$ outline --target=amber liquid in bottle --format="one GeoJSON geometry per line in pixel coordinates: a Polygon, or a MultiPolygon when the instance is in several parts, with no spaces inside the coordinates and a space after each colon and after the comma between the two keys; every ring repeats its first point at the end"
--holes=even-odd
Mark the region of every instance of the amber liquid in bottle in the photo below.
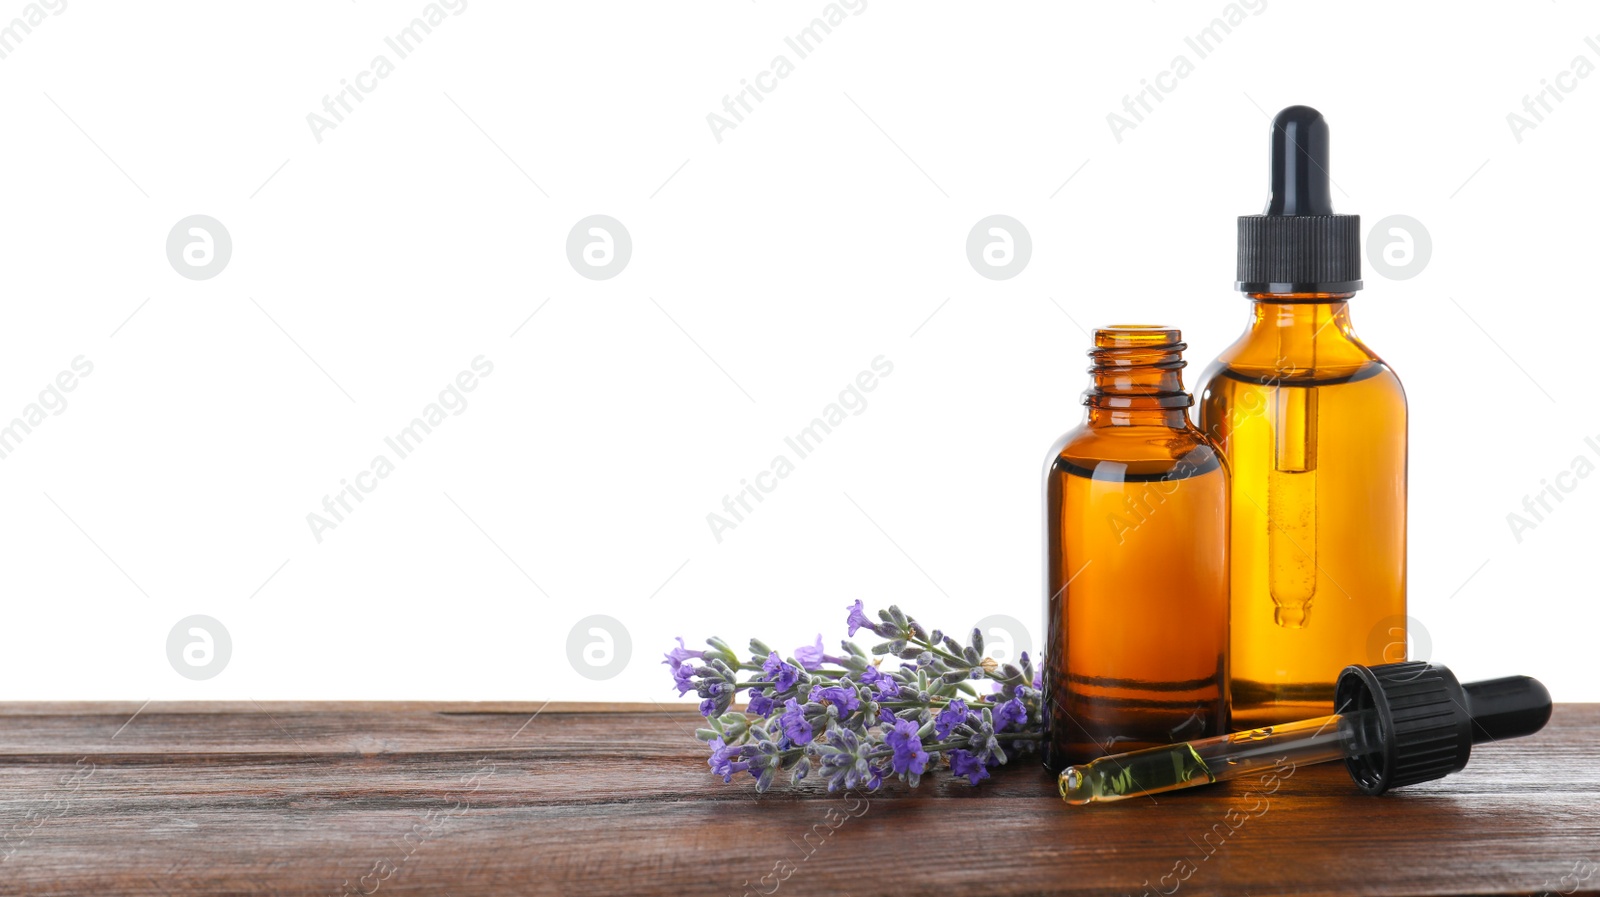
{"type": "Polygon", "coordinates": [[[1193,401],[1181,382],[1183,344],[1178,330],[1129,325],[1096,331],[1086,421],[1053,446],[1046,472],[1046,627],[1048,634],[1045,675],[1046,765],[1056,769],[1116,752],[1170,744],[1223,733],[1227,725],[1228,555],[1228,477],[1220,455],[1188,418],[1193,401]]]}
{"type": "Polygon", "coordinates": [[[1405,661],[1406,403],[1398,377],[1352,332],[1345,294],[1256,294],[1250,329],[1206,370],[1201,389],[1200,427],[1225,455],[1231,475],[1232,605],[1231,642],[1231,717],[1234,728],[1252,728],[1331,714],[1334,683],[1344,665],[1405,661]]]}

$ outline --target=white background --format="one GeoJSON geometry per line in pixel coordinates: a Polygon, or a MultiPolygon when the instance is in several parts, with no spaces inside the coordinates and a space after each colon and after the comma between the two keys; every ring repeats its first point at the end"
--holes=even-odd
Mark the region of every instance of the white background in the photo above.
{"type": "MultiPolygon", "coordinates": [[[[1201,60],[1186,44],[1225,4],[868,3],[801,62],[783,43],[825,8],[821,1],[515,5],[476,0],[445,21],[319,143],[306,121],[423,9],[425,3],[99,4],[71,0],[0,59],[1,419],[17,415],[80,354],[94,369],[0,464],[5,622],[0,628],[0,695],[7,699],[343,698],[676,700],[658,657],[675,636],[762,637],[781,647],[842,636],[845,605],[899,603],[929,623],[959,630],[994,612],[1027,621],[1039,641],[1039,468],[1049,443],[1080,420],[1087,326],[1133,320],[1181,326],[1189,343],[1190,379],[1245,326],[1247,304],[1232,292],[1235,217],[1266,201],[1267,114],[1294,102],[1318,106],[1330,120],[1340,211],[1416,217],[1432,234],[1432,261],[1413,280],[1390,281],[1372,271],[1352,310],[1359,334],[1398,371],[1410,397],[1410,606],[1440,659],[1464,677],[1538,674],[1561,701],[1600,700],[1593,662],[1600,477],[1586,479],[1518,543],[1506,517],[1600,439],[1594,384],[1597,75],[1583,79],[1519,142],[1506,117],[1583,55],[1600,64],[1600,14],[1567,2],[1502,6],[1266,3],[1201,60]],[[319,544],[306,520],[479,354],[495,367],[454,415],[319,544]],[[705,520],[881,354],[894,373],[720,545],[705,520]],[[989,214],[1013,215],[1032,233],[1032,262],[1012,280],[982,279],[965,258],[967,231],[989,214]],[[213,280],[180,278],[163,251],[172,225],[191,214],[214,215],[232,233],[233,259],[213,280]],[[632,233],[632,261],[613,280],[582,279],[566,259],[567,231],[590,214],[614,215],[632,233]],[[232,659],[216,678],[190,682],[168,664],[167,632],[191,613],[216,617],[232,635],[232,659]],[[614,616],[629,632],[632,659],[615,678],[591,682],[568,661],[567,634],[587,614],[614,616]],[[782,53],[796,69],[719,143],[706,118],[782,53]],[[1195,69],[1119,143],[1106,117],[1182,53],[1195,69]]],[[[0,22],[27,7],[0,0],[0,22]]]]}

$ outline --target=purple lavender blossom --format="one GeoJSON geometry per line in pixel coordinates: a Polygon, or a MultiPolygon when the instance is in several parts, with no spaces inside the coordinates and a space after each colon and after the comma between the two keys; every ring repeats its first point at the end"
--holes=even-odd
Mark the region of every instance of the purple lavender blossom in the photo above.
{"type": "Polygon", "coordinates": [[[802,646],[795,649],[794,656],[803,668],[809,671],[815,671],[821,668],[822,664],[831,660],[836,660],[827,656],[823,644],[822,635],[818,634],[813,645],[809,646],[802,646]]]}
{"type": "Polygon", "coordinates": [[[727,746],[721,738],[715,738],[709,744],[712,750],[708,763],[713,774],[722,776],[725,783],[731,782],[733,774],[751,769],[750,764],[739,759],[744,753],[742,746],[727,746]]]}
{"type": "Polygon", "coordinates": [[[761,690],[752,689],[749,695],[747,712],[756,716],[765,717],[769,716],[775,704],[774,699],[768,696],[761,690]]]}
{"type": "Polygon", "coordinates": [[[861,684],[874,687],[879,698],[892,699],[900,696],[901,690],[899,683],[892,677],[883,673],[877,666],[869,666],[860,675],[859,680],[861,684]]]}
{"type": "Polygon", "coordinates": [[[895,773],[919,775],[925,772],[929,756],[927,752],[923,750],[921,742],[917,735],[918,727],[916,723],[908,720],[899,720],[894,725],[892,731],[887,734],[885,740],[892,750],[891,767],[895,773]]]}
{"type": "Polygon", "coordinates": [[[687,649],[682,637],[677,637],[678,647],[665,654],[663,663],[668,664],[676,677],[683,663],[690,658],[699,659],[703,657],[705,652],[701,650],[693,650],[687,649]]]}
{"type": "Polygon", "coordinates": [[[935,735],[938,740],[942,741],[948,738],[953,730],[968,721],[969,715],[966,705],[961,699],[954,699],[935,717],[935,735]]]}
{"type": "Polygon", "coordinates": [[[813,738],[813,727],[804,715],[803,708],[793,699],[788,699],[785,703],[785,711],[778,717],[784,733],[794,745],[804,745],[810,743],[813,738]]]}
{"type": "Polygon", "coordinates": [[[799,671],[793,666],[782,661],[776,652],[771,652],[763,664],[763,671],[766,681],[772,683],[777,693],[782,693],[791,690],[798,681],[799,671]]]}
{"type": "Polygon", "coordinates": [[[674,684],[677,686],[679,698],[691,691],[696,690],[697,685],[694,681],[694,667],[686,663],[681,663],[673,669],[674,684]]]}
{"type": "Polygon", "coordinates": [[[950,758],[951,770],[955,775],[967,777],[971,785],[976,785],[982,780],[990,776],[982,759],[968,751],[960,749],[950,751],[950,758]]]}
{"type": "Polygon", "coordinates": [[[983,661],[980,634],[965,643],[928,628],[893,606],[869,619],[862,601],[854,601],[846,620],[852,637],[864,628],[890,642],[867,653],[850,640],[841,643],[840,657],[826,654],[821,636],[795,650],[788,661],[758,639],[751,639],[750,655],[741,661],[722,639],[708,638],[706,650],[689,650],[681,637],[664,657],[680,696],[695,692],[707,722],[695,734],[710,744],[709,769],[728,783],[741,771],[751,774],[759,791],[767,791],[782,772],[794,783],[812,774],[823,778],[829,790],[875,790],[892,775],[914,787],[934,767],[948,765],[953,775],[977,784],[995,767],[1040,748],[1040,672],[1029,658],[1018,656],[1020,666],[983,661]],[[974,699],[962,682],[969,679],[991,683],[995,693],[974,699]],[[747,702],[743,713],[728,713],[742,691],[747,702]]]}
{"type": "Polygon", "coordinates": [[[1028,710],[1019,699],[1013,698],[998,705],[993,712],[992,716],[994,731],[1003,731],[1013,725],[1022,726],[1028,721],[1028,710]]]}
{"type": "Polygon", "coordinates": [[[813,686],[808,699],[814,702],[825,700],[838,708],[841,720],[856,712],[860,706],[860,701],[854,687],[846,683],[836,686],[813,686]]]}
{"type": "Polygon", "coordinates": [[[877,625],[865,615],[862,600],[856,600],[853,606],[849,608],[849,615],[847,619],[848,631],[848,636],[853,638],[859,629],[865,628],[877,632],[877,625]]]}

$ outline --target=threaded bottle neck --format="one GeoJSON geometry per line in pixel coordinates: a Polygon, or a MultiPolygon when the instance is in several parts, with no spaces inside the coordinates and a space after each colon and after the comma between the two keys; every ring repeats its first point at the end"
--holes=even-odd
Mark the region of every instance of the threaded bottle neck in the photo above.
{"type": "Polygon", "coordinates": [[[1148,325],[1116,325],[1096,330],[1090,356],[1091,387],[1084,393],[1083,402],[1089,409],[1089,424],[1094,425],[1147,425],[1184,426],[1193,399],[1184,388],[1181,372],[1186,364],[1181,355],[1186,346],[1178,329],[1148,325]]]}

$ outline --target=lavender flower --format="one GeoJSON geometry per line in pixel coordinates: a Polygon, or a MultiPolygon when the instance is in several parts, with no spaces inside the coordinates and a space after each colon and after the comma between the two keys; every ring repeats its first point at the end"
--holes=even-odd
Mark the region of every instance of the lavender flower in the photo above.
{"type": "Polygon", "coordinates": [[[950,763],[953,774],[967,777],[970,784],[977,785],[981,780],[989,777],[988,771],[984,763],[980,758],[968,751],[960,749],[950,751],[950,763]]]}
{"type": "Polygon", "coordinates": [[[669,665],[680,697],[689,692],[697,690],[697,684],[694,680],[698,666],[687,661],[703,659],[707,652],[699,650],[687,649],[682,637],[677,637],[678,647],[663,655],[663,663],[669,665]]]}
{"type": "Polygon", "coordinates": [[[809,646],[802,646],[795,649],[794,656],[803,668],[809,671],[815,671],[821,668],[822,664],[830,661],[837,662],[836,658],[830,658],[825,652],[822,636],[818,634],[813,645],[809,646]]]}
{"type": "Polygon", "coordinates": [[[770,715],[775,703],[774,699],[759,691],[752,688],[748,701],[747,713],[759,717],[766,717],[770,715]]]}
{"type": "Polygon", "coordinates": [[[918,733],[918,726],[913,722],[906,720],[898,720],[884,739],[892,750],[891,767],[895,773],[905,776],[908,772],[912,775],[919,776],[925,771],[929,756],[923,749],[918,733]]]}
{"type": "Polygon", "coordinates": [[[675,675],[686,660],[702,658],[705,652],[697,650],[691,650],[686,648],[682,637],[677,637],[678,647],[665,654],[663,663],[668,664],[675,675]]]}
{"type": "Polygon", "coordinates": [[[759,640],[750,640],[750,653],[741,659],[719,638],[706,639],[706,650],[689,650],[683,643],[663,656],[680,695],[695,692],[707,723],[695,733],[710,748],[709,768],[726,782],[747,771],[765,793],[785,770],[795,784],[815,773],[831,789],[877,790],[888,776],[897,776],[915,788],[923,775],[948,763],[953,774],[976,784],[1014,756],[1035,750],[1042,737],[1040,680],[1029,657],[1020,655],[1016,666],[983,656],[982,633],[974,632],[967,644],[925,626],[893,605],[869,619],[860,600],[847,609],[846,625],[851,636],[865,628],[884,641],[866,650],[845,639],[839,657],[826,654],[821,636],[811,645],[798,647],[789,662],[759,640]],[[740,691],[747,692],[745,710],[731,709],[740,691]],[[987,680],[991,689],[977,688],[972,680],[987,680]]]}
{"type": "Polygon", "coordinates": [[[813,728],[811,724],[806,718],[802,708],[794,699],[790,699],[785,702],[785,709],[779,718],[782,730],[792,743],[798,745],[804,745],[810,743],[813,738],[813,728]]]}
{"type": "Polygon", "coordinates": [[[778,693],[788,692],[797,684],[800,671],[793,666],[782,661],[776,653],[772,651],[763,664],[763,673],[766,681],[771,683],[778,693]]]}
{"type": "Polygon", "coordinates": [[[849,609],[849,615],[847,619],[848,636],[854,639],[858,630],[864,628],[877,632],[877,625],[863,613],[863,601],[857,599],[849,609]]]}
{"type": "Polygon", "coordinates": [[[727,746],[720,737],[709,742],[713,752],[708,762],[713,774],[722,776],[725,783],[731,782],[732,777],[735,773],[745,771],[750,768],[750,763],[735,760],[743,754],[743,746],[727,746]]]}
{"type": "Polygon", "coordinates": [[[935,735],[938,740],[943,741],[949,737],[956,727],[966,724],[969,717],[969,713],[963,699],[954,699],[935,717],[935,735]]]}
{"type": "Polygon", "coordinates": [[[1004,731],[1012,726],[1019,726],[1027,722],[1028,712],[1020,699],[1014,697],[1010,700],[1000,704],[993,712],[993,726],[996,731],[1004,731]]]}
{"type": "Polygon", "coordinates": [[[838,709],[839,715],[841,719],[854,713],[860,708],[860,700],[855,688],[846,679],[840,686],[813,686],[809,698],[814,702],[825,700],[838,709]]]}
{"type": "Polygon", "coordinates": [[[697,686],[693,680],[695,668],[684,662],[673,669],[674,682],[678,689],[678,693],[680,697],[689,692],[696,690],[697,686]]]}

